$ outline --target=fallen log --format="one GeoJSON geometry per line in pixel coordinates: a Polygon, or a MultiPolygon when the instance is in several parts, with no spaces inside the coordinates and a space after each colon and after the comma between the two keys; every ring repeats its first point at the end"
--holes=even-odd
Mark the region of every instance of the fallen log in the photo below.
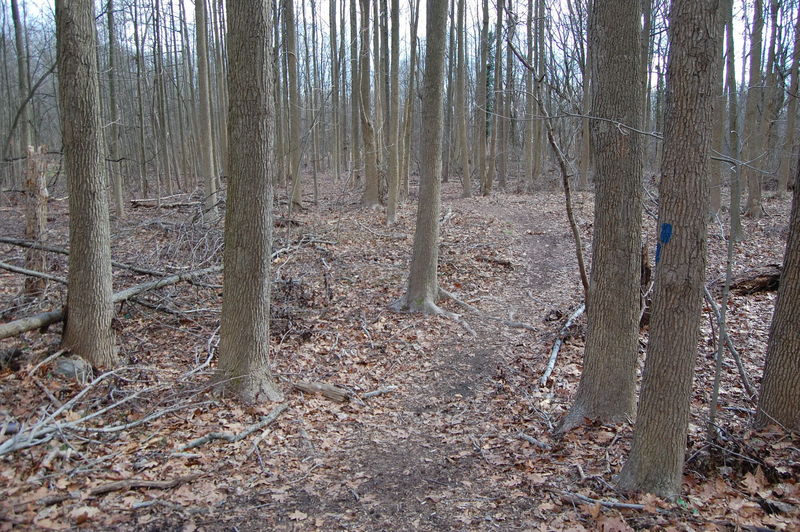
{"type": "MultiPolygon", "coordinates": [[[[769,264],[748,270],[737,275],[733,279],[730,286],[730,293],[738,295],[750,295],[756,293],[772,291],[777,291],[779,285],[781,272],[781,266],[776,264],[769,264]]],[[[711,288],[718,292],[722,287],[722,280],[712,283],[711,288]]]]}
{"type": "Polygon", "coordinates": [[[320,394],[329,399],[336,402],[345,402],[349,400],[352,394],[348,391],[329,384],[317,382],[301,382],[292,383],[294,387],[308,394],[320,394]]]}
{"type": "MultiPolygon", "coordinates": [[[[112,298],[113,303],[119,303],[144,292],[185,281],[198,276],[222,271],[222,266],[215,266],[209,268],[173,275],[131,287],[114,294],[112,298]]],[[[11,337],[31,330],[43,328],[64,319],[64,309],[44,313],[29,317],[16,320],[0,325],[0,339],[11,337]]]]}

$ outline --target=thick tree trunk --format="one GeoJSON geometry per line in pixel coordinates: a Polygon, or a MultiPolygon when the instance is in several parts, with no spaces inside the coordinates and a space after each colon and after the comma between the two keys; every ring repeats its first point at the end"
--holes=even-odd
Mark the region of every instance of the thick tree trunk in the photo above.
{"type": "Polygon", "coordinates": [[[713,83],[717,52],[717,13],[719,0],[673,0],[670,15],[671,48],[668,63],[667,97],[659,217],[659,246],[657,252],[650,336],[632,448],[629,458],[620,475],[619,484],[623,489],[652,492],[661,496],[672,497],[680,492],[689,418],[689,402],[692,386],[705,279],[708,194],[707,174],[713,117],[714,95],[709,88],[713,83]],[[707,39],[697,40],[696,35],[705,35],[707,39]]]}
{"type": "Polygon", "coordinates": [[[439,234],[439,216],[441,196],[442,145],[444,54],[447,20],[447,0],[427,0],[426,49],[423,87],[422,138],[426,139],[421,148],[421,168],[419,201],[409,279],[406,292],[393,306],[396,310],[413,312],[434,313],[442,312],[436,304],[439,292],[437,277],[439,234]]]}
{"type": "Polygon", "coordinates": [[[229,138],[248,140],[234,143],[229,148],[229,177],[225,231],[223,308],[221,314],[219,372],[221,381],[246,401],[280,400],[282,395],[271,378],[269,362],[270,274],[270,255],[272,228],[272,178],[274,163],[275,104],[273,99],[272,28],[270,3],[262,0],[237,0],[228,4],[229,30],[228,36],[229,138]]]}
{"type": "Polygon", "coordinates": [[[78,354],[95,366],[110,366],[116,363],[115,339],[111,324],[113,315],[112,296],[112,279],[108,206],[104,170],[98,73],[95,49],[94,3],[76,0],[57,0],[56,7],[57,42],[59,82],[59,95],[65,171],[68,178],[70,247],[67,302],[68,318],[63,337],[64,347],[78,354]]]}
{"type": "Polygon", "coordinates": [[[785,253],[777,300],[770,332],[764,376],[762,382],[758,406],[757,424],[762,426],[771,423],[778,423],[789,430],[796,431],[800,430],[800,173],[798,173],[795,182],[789,235],[785,253]]]}
{"type": "Polygon", "coordinates": [[[640,37],[638,7],[639,0],[596,3],[590,22],[589,45],[596,55],[592,65],[593,95],[592,114],[609,121],[592,120],[590,124],[592,148],[596,156],[594,235],[592,249],[592,271],[587,305],[588,327],[582,375],[574,403],[558,430],[566,431],[580,424],[587,418],[605,421],[621,421],[631,416],[635,408],[635,372],[638,353],[640,300],[642,178],[641,137],[617,126],[617,122],[638,129],[641,106],[630,104],[641,100],[640,72],[629,67],[638,59],[640,37]]]}

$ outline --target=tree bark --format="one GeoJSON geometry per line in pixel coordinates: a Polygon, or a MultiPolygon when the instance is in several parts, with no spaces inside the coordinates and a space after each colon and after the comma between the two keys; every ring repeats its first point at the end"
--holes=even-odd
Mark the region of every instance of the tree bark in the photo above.
{"type": "Polygon", "coordinates": [[[282,395],[271,378],[269,362],[270,272],[270,253],[272,233],[272,176],[274,165],[274,150],[275,112],[273,94],[272,21],[270,3],[263,0],[239,0],[228,3],[229,30],[228,34],[229,138],[247,140],[233,143],[229,149],[229,179],[225,231],[223,307],[221,315],[219,373],[221,382],[248,402],[263,400],[281,401],[282,395]]]}
{"type": "MultiPolygon", "coordinates": [[[[25,235],[28,240],[38,243],[43,238],[46,230],[48,209],[47,202],[49,197],[45,175],[45,167],[42,160],[43,155],[42,149],[36,150],[32,146],[28,146],[27,151],[26,190],[26,224],[25,235]]],[[[47,258],[45,252],[30,247],[25,253],[25,265],[26,269],[43,272],[47,271],[47,258]]],[[[46,285],[46,280],[42,278],[27,277],[25,281],[23,293],[30,295],[38,295],[44,292],[46,285]]]]}
{"type": "Polygon", "coordinates": [[[790,83],[788,95],[787,118],[787,130],[778,182],[778,196],[782,198],[787,190],[790,177],[796,170],[793,164],[797,161],[795,144],[797,125],[797,105],[799,84],[798,83],[798,72],[800,65],[800,10],[798,10],[794,30],[794,42],[792,54],[792,61],[790,71],[790,83]]]}
{"type": "Polygon", "coordinates": [[[209,67],[207,33],[207,22],[205,0],[195,0],[196,9],[195,14],[199,96],[199,120],[200,128],[198,140],[201,159],[201,171],[205,186],[204,219],[210,222],[216,221],[219,216],[217,206],[218,201],[214,168],[209,79],[209,67]]]}
{"type": "Polygon", "coordinates": [[[108,202],[105,185],[98,73],[95,50],[96,44],[93,3],[77,0],[57,0],[56,7],[57,45],[59,81],[59,95],[65,172],[68,177],[70,247],[67,304],[69,317],[64,331],[63,342],[64,347],[78,354],[95,366],[110,366],[116,363],[115,340],[111,325],[113,315],[112,294],[112,280],[108,202]]]}
{"type": "Polygon", "coordinates": [[[624,126],[639,127],[641,105],[630,105],[641,100],[641,74],[629,66],[638,62],[640,32],[638,0],[596,3],[590,21],[589,38],[595,59],[592,63],[592,115],[609,120],[593,120],[590,124],[590,137],[596,158],[594,233],[592,245],[592,269],[587,307],[588,327],[582,375],[573,405],[558,430],[566,431],[582,423],[586,418],[615,422],[631,417],[635,408],[635,373],[639,342],[642,183],[641,136],[625,130],[624,126]]]}
{"type": "Polygon", "coordinates": [[[301,139],[301,104],[299,91],[296,34],[296,26],[294,12],[294,0],[283,0],[283,4],[288,75],[288,88],[289,136],[288,140],[289,170],[291,189],[290,209],[302,206],[302,187],[300,177],[301,139]]]}
{"type": "Polygon", "coordinates": [[[364,147],[365,173],[365,187],[362,199],[362,206],[370,208],[375,208],[379,206],[379,189],[377,163],[377,151],[370,98],[370,53],[369,30],[369,14],[370,0],[360,0],[360,58],[359,77],[361,129],[364,147]]]}
{"type": "Polygon", "coordinates": [[[391,26],[390,93],[388,102],[389,108],[389,117],[388,126],[389,130],[388,155],[388,196],[386,216],[387,224],[392,225],[396,222],[400,180],[399,149],[399,107],[400,103],[399,86],[399,0],[391,0],[391,26]]]}
{"type": "Polygon", "coordinates": [[[670,52],[667,69],[667,96],[659,216],[659,245],[657,251],[650,335],[632,450],[619,478],[620,488],[650,492],[670,498],[680,493],[689,417],[689,402],[692,386],[703,297],[706,260],[707,209],[709,196],[707,175],[713,116],[714,94],[709,88],[713,83],[717,52],[717,12],[720,0],[673,0],[670,12],[670,52]]]}
{"type": "Polygon", "coordinates": [[[422,136],[425,140],[421,148],[419,201],[409,279],[406,292],[392,307],[400,311],[431,313],[443,313],[436,304],[439,294],[437,275],[439,234],[439,216],[441,196],[442,145],[444,53],[447,23],[447,0],[427,0],[426,49],[423,88],[422,136]]]}
{"type": "Polygon", "coordinates": [[[466,89],[466,61],[465,38],[465,0],[457,0],[457,50],[456,94],[455,112],[456,116],[456,128],[459,139],[458,143],[460,147],[462,176],[462,197],[467,198],[472,197],[472,180],[470,164],[470,152],[467,135],[467,125],[466,116],[467,112],[466,89]]]}
{"type": "MultiPolygon", "coordinates": [[[[761,155],[761,121],[767,119],[763,113],[759,116],[759,107],[763,102],[763,94],[761,64],[761,57],[763,25],[763,0],[754,0],[754,12],[753,29],[750,42],[749,85],[747,95],[745,117],[745,130],[744,157],[754,165],[761,166],[759,162],[754,161],[761,155]]],[[[746,168],[744,172],[748,193],[746,204],[746,211],[749,216],[756,219],[761,217],[761,177],[760,172],[754,169],[746,168]]]]}
{"type": "Polygon", "coordinates": [[[778,423],[789,430],[796,431],[800,430],[800,173],[798,173],[795,182],[788,240],[785,252],[777,299],[770,331],[765,368],[760,393],[756,423],[761,426],[772,423],[778,423]]]}

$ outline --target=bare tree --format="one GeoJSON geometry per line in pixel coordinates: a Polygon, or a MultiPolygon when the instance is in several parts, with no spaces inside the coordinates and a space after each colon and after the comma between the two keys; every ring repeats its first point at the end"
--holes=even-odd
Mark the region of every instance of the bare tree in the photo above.
{"type": "Polygon", "coordinates": [[[374,208],[379,206],[379,190],[377,162],[377,147],[372,116],[370,93],[370,53],[369,30],[369,0],[360,0],[360,55],[359,78],[361,128],[364,146],[365,172],[365,188],[361,203],[366,207],[374,208]]]}
{"type": "Polygon", "coordinates": [[[69,225],[70,243],[67,306],[67,316],[63,338],[63,346],[78,354],[95,366],[110,366],[116,363],[115,339],[111,324],[113,316],[112,293],[112,280],[108,202],[105,186],[103,140],[101,130],[101,115],[93,3],[79,0],[57,0],[56,5],[56,20],[60,107],[65,171],[68,181],[70,221],[69,225]]]}
{"type": "Polygon", "coordinates": [[[592,245],[592,272],[587,306],[588,328],[581,380],[572,406],[558,430],[566,431],[582,423],[586,418],[607,421],[619,421],[631,416],[635,407],[635,373],[639,342],[642,183],[641,138],[620,124],[639,128],[641,106],[630,104],[641,99],[641,81],[639,72],[629,66],[637,63],[640,37],[639,0],[595,3],[589,25],[589,40],[595,59],[592,63],[592,114],[602,119],[590,122],[591,145],[596,161],[594,225],[595,230],[592,245]]]}
{"type": "Polygon", "coordinates": [[[650,334],[632,450],[620,475],[619,484],[623,489],[646,491],[671,498],[680,492],[689,418],[689,405],[697,348],[705,273],[709,189],[707,174],[713,117],[714,94],[711,90],[716,65],[718,28],[716,20],[719,0],[673,0],[670,13],[670,51],[667,69],[667,97],[659,213],[659,247],[657,251],[650,334]],[[696,35],[705,35],[707,39],[698,40],[696,35]]]}
{"type": "Polygon", "coordinates": [[[272,33],[271,3],[265,0],[238,0],[228,4],[229,30],[228,36],[229,138],[247,140],[233,143],[229,149],[229,179],[225,231],[223,308],[221,314],[219,371],[222,382],[246,401],[279,400],[283,397],[271,377],[269,364],[270,262],[272,227],[272,179],[274,156],[275,113],[273,95],[272,33]]]}
{"type": "Polygon", "coordinates": [[[447,0],[427,0],[426,48],[423,90],[422,137],[426,140],[422,145],[420,167],[421,171],[419,201],[409,278],[406,293],[392,305],[395,310],[438,314],[445,312],[438,307],[439,289],[437,277],[439,234],[439,217],[441,197],[442,146],[444,51],[447,29],[447,0]]]}
{"type": "Polygon", "coordinates": [[[209,69],[206,6],[204,0],[195,0],[196,8],[195,12],[199,97],[199,120],[200,130],[198,134],[199,148],[201,159],[201,170],[205,186],[205,192],[204,213],[207,220],[212,222],[218,219],[217,201],[217,191],[213,158],[213,150],[209,77],[209,69]]]}

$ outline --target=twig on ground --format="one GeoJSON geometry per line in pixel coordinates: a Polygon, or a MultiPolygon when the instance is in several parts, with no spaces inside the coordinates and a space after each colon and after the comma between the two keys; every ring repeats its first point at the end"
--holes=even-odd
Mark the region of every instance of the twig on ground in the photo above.
{"type": "Polygon", "coordinates": [[[31,277],[35,277],[56,282],[65,285],[67,284],[67,280],[61,277],[56,276],[41,272],[11,265],[4,262],[0,262],[0,268],[16,273],[17,273],[31,277]]]}
{"type": "Polygon", "coordinates": [[[569,317],[567,321],[561,329],[557,338],[555,341],[551,350],[551,354],[545,371],[540,379],[540,385],[545,386],[554,368],[560,348],[568,334],[570,328],[574,322],[585,310],[585,305],[583,302],[569,317]]]}
{"type": "Polygon", "coordinates": [[[176,452],[179,453],[198,447],[214,440],[224,440],[230,443],[235,443],[245,438],[254,432],[265,427],[277,419],[281,413],[288,408],[288,404],[282,403],[276,407],[266,416],[259,422],[248,427],[243,431],[237,434],[220,432],[213,432],[192,441],[178,448],[176,452]]]}
{"type": "Polygon", "coordinates": [[[521,431],[517,434],[517,438],[521,439],[543,450],[551,450],[552,446],[533,437],[528,435],[521,431]]]}
{"type": "MultiPolygon", "coordinates": [[[[599,504],[599,505],[607,508],[622,509],[643,510],[647,509],[644,504],[628,503],[595,499],[590,498],[586,496],[571,492],[563,491],[555,491],[563,498],[571,502],[575,503],[595,505],[599,504]]],[[[662,509],[658,511],[664,512],[665,510],[662,509]]]]}
{"type": "Polygon", "coordinates": [[[369,392],[363,393],[361,397],[364,399],[372,398],[381,395],[390,393],[398,389],[398,386],[391,385],[386,387],[374,390],[369,392]]]}
{"type": "MultiPolygon", "coordinates": [[[[511,328],[525,329],[535,332],[538,330],[533,326],[525,323],[507,320],[487,314],[476,307],[460,299],[450,292],[440,287],[439,290],[440,295],[444,296],[453,301],[457,304],[471,311],[479,314],[483,317],[503,324],[511,328]]],[[[469,329],[474,334],[474,332],[469,329]]]]}
{"type": "Polygon", "coordinates": [[[174,488],[182,484],[193,481],[202,476],[199,472],[166,481],[159,481],[139,479],[127,479],[106,484],[93,488],[88,492],[92,496],[96,496],[117,491],[142,488],[151,489],[159,489],[164,490],[174,488]]]}
{"type": "Polygon", "coordinates": [[[62,355],[66,350],[62,349],[57,351],[38,363],[33,368],[28,371],[28,375],[32,375],[42,366],[48,363],[62,355]]]}

